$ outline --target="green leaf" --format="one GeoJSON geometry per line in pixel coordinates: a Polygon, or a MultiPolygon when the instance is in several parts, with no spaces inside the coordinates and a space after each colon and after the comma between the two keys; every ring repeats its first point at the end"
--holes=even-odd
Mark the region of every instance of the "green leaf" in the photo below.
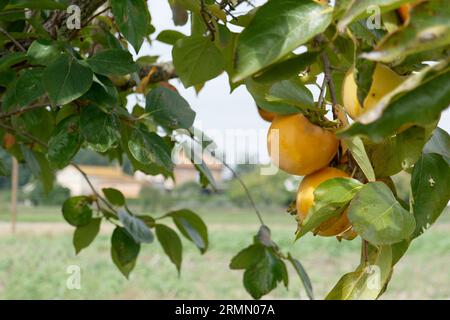
{"type": "Polygon", "coordinates": [[[54,177],[54,173],[51,168],[48,161],[43,154],[39,152],[33,151],[21,145],[21,150],[25,161],[28,167],[36,178],[39,180],[43,187],[45,193],[47,194],[51,191],[53,187],[54,177]]]}
{"type": "Polygon", "coordinates": [[[82,250],[90,245],[94,240],[98,234],[100,230],[100,226],[102,219],[100,218],[94,218],[86,225],[77,227],[74,233],[73,240],[73,244],[77,255],[81,250],[82,250]]]}
{"type": "Polygon", "coordinates": [[[376,143],[367,142],[367,148],[369,156],[372,162],[375,173],[377,177],[386,177],[394,175],[398,173],[402,170],[409,170],[419,158],[428,137],[425,129],[418,127],[412,127],[393,137],[388,137],[380,143],[374,144],[376,143]]]}
{"type": "Polygon", "coordinates": [[[89,207],[92,201],[89,197],[83,196],[77,196],[67,199],[64,203],[62,209],[63,216],[66,221],[70,224],[77,227],[80,226],[84,226],[88,225],[91,221],[92,217],[92,209],[89,207]]]}
{"type": "Polygon", "coordinates": [[[61,49],[60,45],[53,42],[49,40],[42,39],[38,39],[33,42],[30,46],[27,52],[28,61],[32,64],[48,66],[58,58],[61,54],[61,49]]]}
{"type": "Polygon", "coordinates": [[[254,80],[261,83],[272,83],[283,80],[289,79],[297,75],[315,62],[319,53],[311,51],[312,52],[306,52],[302,54],[296,55],[285,60],[270,66],[258,74],[254,76],[254,80]]]}
{"type": "Polygon", "coordinates": [[[174,46],[178,40],[186,37],[186,35],[178,31],[174,30],[163,30],[162,33],[161,31],[155,39],[163,43],[174,46]]]}
{"type": "Polygon", "coordinates": [[[42,84],[43,69],[39,68],[35,68],[33,69],[29,69],[22,73],[18,79],[15,85],[15,101],[21,108],[28,105],[43,95],[44,95],[45,91],[42,84]]]}
{"type": "Polygon", "coordinates": [[[301,109],[299,107],[295,106],[282,102],[267,101],[266,98],[272,86],[270,83],[261,83],[257,82],[250,78],[246,80],[246,87],[249,92],[252,96],[258,106],[262,109],[280,114],[292,114],[301,112],[301,109]]]}
{"type": "Polygon", "coordinates": [[[355,82],[357,86],[357,97],[360,104],[362,107],[364,104],[364,102],[369,92],[372,85],[373,79],[373,75],[375,70],[376,64],[374,62],[359,58],[356,59],[354,72],[355,82]]]}
{"type": "Polygon", "coordinates": [[[450,166],[450,135],[444,130],[440,128],[436,128],[433,133],[430,139],[427,143],[424,148],[424,153],[436,153],[442,156],[447,162],[450,166]]]}
{"type": "Polygon", "coordinates": [[[385,110],[396,100],[407,93],[414,91],[429,80],[444,73],[450,69],[450,59],[445,59],[433,64],[419,69],[421,70],[410,75],[394,89],[388,93],[372,108],[358,117],[358,121],[364,124],[372,122],[380,118],[385,110]]]}
{"type": "Polygon", "coordinates": [[[146,97],[146,106],[145,111],[151,114],[157,123],[169,129],[177,129],[181,128],[188,129],[193,125],[196,114],[191,108],[188,103],[180,94],[162,86],[160,86],[150,91],[146,97]]]}
{"type": "Polygon", "coordinates": [[[408,24],[387,35],[376,48],[374,51],[364,54],[364,58],[378,61],[391,62],[401,60],[409,55],[430,50],[438,50],[438,48],[444,48],[450,44],[450,8],[447,1],[443,0],[434,0],[417,4],[411,12],[410,20],[408,24]]]}
{"type": "Polygon", "coordinates": [[[118,106],[118,92],[116,88],[112,82],[107,78],[103,76],[99,75],[94,75],[94,81],[91,87],[80,99],[86,99],[101,107],[105,110],[110,110],[114,109],[118,114],[122,109],[114,107],[118,106]]]}
{"type": "Polygon", "coordinates": [[[365,125],[359,122],[355,123],[348,129],[338,134],[342,137],[348,137],[358,135],[368,136],[373,141],[379,142],[385,137],[392,135],[403,125],[408,125],[413,124],[421,126],[425,126],[438,120],[441,112],[450,105],[450,70],[442,74],[427,81],[415,89],[406,93],[388,106],[377,120],[365,125]]]}
{"type": "Polygon", "coordinates": [[[423,154],[414,167],[412,174],[411,183],[413,202],[413,211],[416,221],[416,227],[412,237],[414,238],[420,235],[434,223],[444,210],[450,199],[450,168],[448,164],[441,155],[433,153],[428,154],[423,154]]]}
{"type": "Polygon", "coordinates": [[[290,52],[297,48],[311,39],[316,35],[324,31],[331,22],[332,14],[332,8],[327,6],[323,6],[312,1],[306,0],[279,0],[277,1],[270,1],[260,7],[248,26],[239,36],[237,44],[235,60],[235,73],[233,77],[233,82],[238,82],[274,63],[281,59],[290,52]]]}
{"type": "Polygon", "coordinates": [[[357,1],[352,1],[351,5],[340,20],[337,26],[338,30],[343,33],[345,29],[351,22],[365,18],[374,13],[372,11],[367,9],[370,7],[375,6],[379,9],[381,13],[392,10],[399,7],[405,3],[411,2],[411,0],[359,0],[357,1]]]}
{"type": "Polygon", "coordinates": [[[363,187],[362,183],[354,179],[348,178],[333,178],[322,183],[314,190],[314,204],[308,213],[299,230],[296,237],[297,239],[319,226],[324,221],[332,217],[341,213],[359,190],[363,187]]]}
{"type": "Polygon", "coordinates": [[[314,99],[312,94],[310,90],[298,79],[292,79],[290,80],[285,80],[275,83],[270,89],[266,96],[266,100],[270,102],[278,102],[296,106],[303,109],[314,106],[314,99]]]}
{"type": "Polygon", "coordinates": [[[132,215],[121,209],[118,212],[119,219],[122,223],[124,227],[132,237],[136,243],[149,243],[153,242],[154,236],[152,232],[146,224],[140,219],[132,215]]]}
{"type": "Polygon", "coordinates": [[[137,71],[138,69],[137,65],[134,63],[132,55],[127,51],[119,49],[110,49],[97,53],[86,61],[91,68],[95,73],[107,76],[112,75],[126,75],[137,71]]]}
{"type": "Polygon", "coordinates": [[[61,121],[57,126],[53,135],[49,140],[48,147],[47,157],[51,164],[60,169],[66,167],[77,153],[81,146],[81,142],[79,130],[79,116],[73,115],[61,121]]]}
{"type": "Polygon", "coordinates": [[[368,263],[362,262],[361,264],[354,272],[345,274],[326,297],[325,300],[373,300],[377,298],[383,290],[389,280],[392,270],[392,251],[391,246],[385,245],[377,249],[371,246],[370,247],[368,259],[368,263]]]}
{"type": "Polygon", "coordinates": [[[183,210],[174,211],[167,213],[165,216],[171,217],[177,227],[184,236],[195,244],[199,249],[202,254],[205,253],[208,247],[208,236],[207,227],[201,218],[196,214],[190,210],[186,209],[181,209],[183,210]]]}
{"type": "Polygon", "coordinates": [[[102,191],[108,201],[113,205],[118,206],[120,207],[125,205],[125,198],[121,191],[118,190],[113,188],[103,188],[102,191]]]}
{"type": "Polygon", "coordinates": [[[349,149],[353,157],[361,169],[368,180],[369,181],[375,181],[375,174],[370,160],[368,156],[364,145],[362,140],[358,137],[351,138],[345,139],[345,143],[349,149]]]}
{"type": "Polygon", "coordinates": [[[112,259],[115,264],[124,276],[128,279],[130,272],[135,268],[136,261],[140,251],[140,244],[135,242],[133,238],[124,228],[120,227],[116,227],[112,234],[111,243],[111,253],[112,259]]]}
{"type": "Polygon", "coordinates": [[[134,48],[136,52],[139,52],[145,37],[149,34],[150,16],[146,1],[140,0],[109,0],[116,23],[120,31],[131,44],[134,48]]]}
{"type": "Polygon", "coordinates": [[[129,151],[136,160],[143,164],[152,164],[154,163],[170,171],[172,170],[174,166],[171,157],[171,152],[169,147],[165,141],[157,134],[153,132],[149,132],[142,128],[134,129],[128,142],[129,151]]]}
{"type": "Polygon", "coordinates": [[[160,224],[156,224],[155,229],[156,235],[164,251],[169,258],[176,267],[179,273],[180,272],[182,260],[182,243],[180,238],[176,232],[172,229],[164,225],[160,224]]]}
{"type": "Polygon", "coordinates": [[[0,70],[4,70],[14,65],[22,62],[27,60],[27,54],[24,52],[13,52],[5,55],[0,58],[0,70]]]}
{"type": "Polygon", "coordinates": [[[229,268],[235,270],[242,269],[246,269],[250,268],[256,264],[260,261],[265,257],[265,248],[261,243],[253,244],[239,252],[236,256],[233,257],[230,263],[229,268]]]}
{"type": "Polygon", "coordinates": [[[80,119],[80,126],[81,134],[92,149],[99,152],[105,152],[117,146],[119,139],[119,127],[115,115],[106,113],[96,106],[91,104],[82,108],[80,119]]]}
{"type": "Polygon", "coordinates": [[[36,108],[23,113],[18,116],[13,117],[11,120],[13,126],[16,131],[23,132],[27,132],[35,138],[40,140],[45,143],[52,136],[55,125],[55,121],[53,112],[48,110],[44,108],[36,108]]]}
{"type": "Polygon", "coordinates": [[[214,78],[223,72],[225,64],[225,61],[221,52],[210,39],[202,36],[198,36],[196,37],[185,37],[176,42],[172,49],[173,62],[178,75],[186,88],[195,85],[204,83],[206,81],[214,78]]]}
{"type": "Polygon", "coordinates": [[[284,275],[286,271],[286,267],[284,262],[272,253],[270,249],[265,249],[264,257],[251,267],[246,269],[244,273],[243,280],[244,286],[248,293],[255,299],[259,299],[266,294],[270,292],[276,287],[278,282],[284,281],[284,275]]]}
{"type": "Polygon", "coordinates": [[[359,191],[351,202],[348,211],[348,216],[355,230],[362,238],[375,245],[393,244],[409,238],[415,227],[415,222],[414,217],[410,212],[406,211],[396,199],[387,185],[381,182],[370,182],[359,191]]]}
{"type": "Polygon", "coordinates": [[[313,290],[311,281],[306,271],[300,262],[296,259],[292,257],[290,253],[288,253],[288,259],[291,263],[299,276],[302,282],[306,292],[310,300],[314,300],[313,290]]]}
{"type": "Polygon", "coordinates": [[[91,70],[81,64],[73,58],[67,55],[63,55],[47,67],[43,75],[43,85],[48,94],[50,99],[54,105],[64,105],[80,97],[89,90],[93,80],[93,75],[91,70]]]}

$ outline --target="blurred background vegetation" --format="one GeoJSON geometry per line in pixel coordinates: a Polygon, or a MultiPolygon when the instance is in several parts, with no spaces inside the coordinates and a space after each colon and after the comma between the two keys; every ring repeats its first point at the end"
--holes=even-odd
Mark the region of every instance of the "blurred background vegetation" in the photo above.
{"type": "MultiPolygon", "coordinates": [[[[169,191],[149,186],[142,189],[139,199],[129,201],[130,206],[136,213],[160,215],[172,209],[188,207],[196,211],[206,222],[209,231],[210,249],[203,257],[188,241],[183,240],[184,247],[182,273],[180,277],[157,243],[142,246],[141,258],[130,280],[126,280],[117,270],[109,258],[111,226],[104,222],[100,235],[91,246],[76,256],[72,244],[73,228],[64,221],[61,214],[61,204],[70,195],[67,189],[58,186],[47,196],[27,170],[20,167],[20,191],[18,215],[18,230],[16,234],[10,234],[10,178],[0,178],[0,277],[0,299],[243,299],[251,298],[242,287],[242,272],[229,270],[228,263],[234,255],[252,242],[252,238],[258,229],[258,222],[241,185],[230,173],[217,192],[200,187],[197,183],[191,182],[180,185],[169,191]],[[66,286],[67,275],[66,270],[69,265],[79,265],[82,271],[82,290],[68,290],[66,286]]],[[[312,279],[316,297],[320,299],[332,288],[342,274],[352,271],[358,265],[360,240],[338,242],[335,238],[314,237],[309,235],[294,243],[296,224],[295,219],[286,212],[286,208],[294,198],[300,178],[294,178],[280,171],[276,176],[261,176],[257,165],[239,165],[235,169],[249,189],[266,222],[272,230],[273,237],[284,251],[289,251],[301,261],[312,279]]],[[[436,225],[413,243],[405,258],[397,266],[384,299],[450,299],[450,275],[448,269],[450,246],[450,210],[446,210],[436,225]]],[[[289,270],[291,278],[290,291],[281,286],[265,298],[306,298],[301,284],[293,270],[289,270]]],[[[88,151],[82,151],[76,158],[77,164],[94,165],[108,165],[108,159],[88,151]]],[[[409,194],[409,179],[407,174],[394,176],[398,196],[407,203],[409,194]]],[[[0,155],[8,164],[8,156],[0,155]]]]}

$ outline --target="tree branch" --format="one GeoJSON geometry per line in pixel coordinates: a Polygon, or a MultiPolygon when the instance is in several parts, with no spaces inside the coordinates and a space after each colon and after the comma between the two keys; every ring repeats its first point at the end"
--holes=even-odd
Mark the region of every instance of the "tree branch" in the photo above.
{"type": "Polygon", "coordinates": [[[13,37],[4,29],[1,26],[0,28],[0,32],[4,34],[7,38],[11,40],[14,44],[20,51],[25,52],[27,51],[23,45],[21,44],[13,37]]]}
{"type": "Polygon", "coordinates": [[[4,113],[0,113],[0,119],[2,119],[9,118],[9,117],[22,114],[32,110],[48,107],[51,104],[48,102],[43,102],[45,103],[34,104],[36,105],[31,105],[31,106],[19,109],[10,112],[4,113]]]}

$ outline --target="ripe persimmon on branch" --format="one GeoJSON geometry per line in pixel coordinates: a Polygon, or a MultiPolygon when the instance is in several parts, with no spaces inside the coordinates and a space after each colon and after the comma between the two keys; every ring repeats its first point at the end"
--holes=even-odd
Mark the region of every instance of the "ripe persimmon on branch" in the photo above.
{"type": "MultiPolygon", "coordinates": [[[[303,177],[295,197],[287,211],[292,214],[292,230],[298,243],[306,236],[335,237],[342,247],[358,238],[361,242],[361,258],[359,266],[343,276],[326,297],[330,299],[377,299],[386,291],[397,262],[406,254],[411,242],[424,233],[440,216],[450,199],[449,134],[438,126],[441,114],[450,104],[450,9],[443,0],[374,0],[344,1],[307,0],[232,1],[168,0],[175,26],[190,24],[189,35],[171,29],[156,30],[146,0],[72,0],[67,2],[48,0],[41,2],[3,1],[0,6],[0,102],[0,147],[30,168],[47,193],[52,189],[56,171],[73,164],[73,159],[80,150],[88,148],[119,163],[127,159],[133,170],[173,180],[175,164],[170,155],[180,145],[174,137],[179,134],[204,149],[211,143],[194,135],[195,112],[169,81],[176,78],[188,89],[209,90],[204,84],[226,72],[231,90],[244,86],[254,99],[259,115],[271,124],[268,134],[268,151],[275,166],[291,175],[303,177]],[[407,202],[399,197],[392,177],[401,172],[409,178],[410,196],[407,202]],[[161,62],[155,41],[171,46],[173,62],[161,62]],[[142,97],[134,107],[127,106],[127,97],[136,94],[142,97]],[[80,29],[69,26],[68,19],[76,19],[80,29]],[[366,9],[375,5],[378,17],[366,9]],[[148,46],[147,56],[141,49],[145,41],[148,46]],[[77,6],[80,10],[67,10],[69,5],[77,6]]],[[[111,258],[122,274],[127,278],[136,265],[142,244],[159,241],[178,272],[182,269],[182,236],[205,254],[209,244],[207,225],[191,209],[181,208],[158,217],[132,212],[122,192],[111,188],[96,190],[83,171],[93,194],[71,197],[62,204],[63,218],[75,228],[74,245],[77,254],[93,241],[101,223],[112,223],[115,228],[111,236],[111,258]],[[92,235],[79,230],[92,230],[92,235]]],[[[312,284],[301,262],[273,241],[269,226],[265,225],[251,195],[253,190],[243,185],[261,223],[252,242],[232,259],[229,268],[243,270],[243,286],[253,298],[259,299],[281,284],[289,285],[288,264],[298,273],[309,299],[314,297],[312,284]]],[[[186,154],[198,171],[201,185],[214,191],[215,181],[207,166],[197,161],[204,153],[185,149],[186,154]]]]}

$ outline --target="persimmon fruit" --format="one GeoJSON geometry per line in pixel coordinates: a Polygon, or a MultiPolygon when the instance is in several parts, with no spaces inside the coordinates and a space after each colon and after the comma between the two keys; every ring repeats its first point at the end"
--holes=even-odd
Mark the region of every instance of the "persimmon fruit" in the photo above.
{"type": "MultiPolygon", "coordinates": [[[[314,192],[319,185],[327,180],[339,177],[349,177],[349,175],[345,172],[336,168],[331,167],[327,167],[305,177],[300,185],[297,193],[296,206],[298,218],[302,222],[307,216],[310,209],[314,204],[314,192]]],[[[342,235],[351,230],[352,226],[347,215],[347,211],[345,211],[341,214],[330,218],[320,224],[314,231],[315,234],[326,237],[342,235]]]]}
{"type": "Polygon", "coordinates": [[[339,140],[333,132],[324,129],[312,123],[304,116],[300,114],[292,115],[277,115],[273,120],[268,133],[268,150],[273,163],[282,170],[290,174],[297,175],[307,175],[312,173],[327,166],[333,158],[337,152],[339,144],[339,140]]]}
{"type": "Polygon", "coordinates": [[[342,87],[342,93],[344,108],[347,113],[352,119],[356,119],[363,114],[371,109],[387,94],[397,87],[403,81],[402,77],[386,66],[382,64],[377,64],[373,74],[373,81],[367,96],[364,101],[363,107],[359,102],[357,95],[357,85],[354,78],[354,70],[352,67],[346,75],[342,87]]]}
{"type": "Polygon", "coordinates": [[[266,121],[268,122],[272,122],[274,118],[275,118],[277,114],[273,112],[269,111],[266,110],[259,107],[257,107],[258,112],[261,118],[266,121]]]}

